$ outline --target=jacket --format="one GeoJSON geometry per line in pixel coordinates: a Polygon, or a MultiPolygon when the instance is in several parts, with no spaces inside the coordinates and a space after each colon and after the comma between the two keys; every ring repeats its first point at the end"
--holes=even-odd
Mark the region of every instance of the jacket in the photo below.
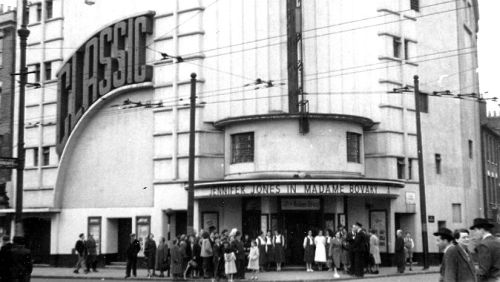
{"type": "Polygon", "coordinates": [[[11,250],[11,261],[10,274],[13,281],[29,281],[28,279],[31,275],[33,267],[31,253],[31,251],[23,246],[19,245],[14,245],[11,250]]]}
{"type": "Polygon", "coordinates": [[[476,278],[475,269],[472,260],[470,256],[462,247],[458,245],[452,246],[444,253],[440,271],[440,282],[475,282],[476,278]]]}
{"type": "Polygon", "coordinates": [[[75,245],[75,249],[81,257],[82,256],[86,254],[86,245],[84,241],[82,240],[77,240],[77,241],[75,245]]]}
{"type": "Polygon", "coordinates": [[[96,241],[93,239],[89,239],[86,241],[86,245],[87,249],[89,255],[97,255],[97,248],[96,241]]]}
{"type": "Polygon", "coordinates": [[[492,236],[489,236],[480,241],[476,248],[478,260],[479,267],[478,272],[479,281],[495,281],[500,280],[500,240],[492,236]]]}
{"type": "Polygon", "coordinates": [[[211,257],[213,256],[213,252],[212,245],[210,241],[210,239],[206,238],[202,240],[201,249],[200,257],[211,257]]]}
{"type": "Polygon", "coordinates": [[[130,242],[130,243],[127,249],[127,257],[132,259],[137,257],[137,255],[141,249],[140,243],[136,238],[134,241],[130,242]]]}

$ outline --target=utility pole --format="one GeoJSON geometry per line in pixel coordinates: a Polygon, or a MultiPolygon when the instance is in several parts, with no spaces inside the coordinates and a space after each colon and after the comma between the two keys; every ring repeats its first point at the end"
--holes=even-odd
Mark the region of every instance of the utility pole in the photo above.
{"type": "Polygon", "coordinates": [[[191,83],[190,106],[190,122],[189,145],[189,157],[188,180],[188,191],[187,224],[187,234],[193,234],[194,230],[194,177],[195,155],[195,127],[196,105],[196,73],[191,73],[191,83]]]}
{"type": "Polygon", "coordinates": [[[15,236],[24,236],[24,233],[22,221],[23,197],[23,176],[25,163],[24,140],[24,123],[25,91],[26,83],[27,79],[26,56],[27,38],[30,32],[27,28],[27,0],[22,0],[21,13],[21,24],[18,33],[20,40],[20,77],[18,115],[18,138],[17,151],[18,165],[16,175],[16,193],[15,216],[15,236]]]}
{"type": "Polygon", "coordinates": [[[414,75],[414,96],[415,102],[416,120],[417,142],[418,163],[419,171],[419,190],[420,208],[421,224],[422,236],[423,258],[423,269],[429,269],[428,252],[428,240],[427,223],[426,200],[425,188],[424,169],[422,146],[421,120],[420,115],[420,100],[419,83],[419,79],[418,75],[414,75]]]}

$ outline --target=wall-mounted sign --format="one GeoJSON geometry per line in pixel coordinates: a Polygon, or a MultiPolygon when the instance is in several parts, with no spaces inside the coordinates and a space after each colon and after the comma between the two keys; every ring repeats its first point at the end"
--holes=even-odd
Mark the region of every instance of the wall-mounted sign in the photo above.
{"type": "Polygon", "coordinates": [[[140,216],[136,217],[136,235],[141,245],[141,249],[139,253],[138,252],[138,256],[144,256],[144,249],[145,243],[149,234],[151,233],[150,228],[151,228],[150,223],[150,217],[148,216],[140,216]]]}
{"type": "Polygon", "coordinates": [[[323,182],[306,181],[286,182],[280,182],[277,180],[270,180],[266,182],[237,182],[233,181],[208,183],[199,184],[195,185],[195,198],[201,198],[243,196],[275,196],[284,195],[297,196],[301,195],[314,196],[342,195],[377,196],[375,195],[395,197],[399,196],[399,191],[396,189],[404,186],[398,182],[392,182],[372,181],[366,180],[362,182],[358,180],[326,180],[323,182]]]}
{"type": "Polygon", "coordinates": [[[416,203],[416,193],[414,192],[406,192],[405,194],[405,198],[406,204],[411,205],[415,205],[416,203]]]}
{"type": "Polygon", "coordinates": [[[387,252],[388,247],[387,244],[388,240],[387,239],[387,215],[385,210],[381,210],[377,211],[373,210],[374,211],[370,211],[370,229],[375,231],[376,234],[379,240],[379,244],[380,252],[387,252]]]}
{"type": "Polygon", "coordinates": [[[218,212],[203,212],[202,215],[202,229],[205,231],[211,232],[213,230],[219,230],[218,216],[218,212]]]}
{"type": "Polygon", "coordinates": [[[153,67],[146,64],[146,39],[153,31],[153,20],[154,12],[149,12],[144,14],[117,22],[103,29],[95,34],[82,45],[75,52],[63,65],[57,75],[58,81],[57,116],[57,150],[60,155],[67,140],[78,121],[89,107],[102,96],[114,89],[126,85],[139,83],[152,80],[153,67]]]}
{"type": "Polygon", "coordinates": [[[89,217],[88,220],[88,234],[91,234],[96,243],[96,245],[97,255],[101,254],[101,217],[89,217]]]}
{"type": "Polygon", "coordinates": [[[428,222],[430,223],[434,223],[435,221],[435,217],[433,215],[429,215],[428,218],[428,222]]]}
{"type": "Polygon", "coordinates": [[[320,208],[320,199],[318,198],[284,198],[286,199],[281,199],[281,210],[319,210],[320,208]]]}

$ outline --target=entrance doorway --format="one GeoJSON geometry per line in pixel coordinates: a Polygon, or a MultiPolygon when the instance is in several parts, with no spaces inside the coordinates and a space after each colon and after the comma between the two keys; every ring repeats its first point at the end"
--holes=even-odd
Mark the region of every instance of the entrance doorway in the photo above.
{"type": "Polygon", "coordinates": [[[23,225],[25,233],[26,247],[31,250],[32,258],[34,263],[41,264],[50,264],[50,245],[51,223],[49,219],[39,218],[27,218],[23,220],[23,225]]]}
{"type": "Polygon", "coordinates": [[[126,261],[127,257],[126,251],[130,243],[130,235],[132,232],[132,219],[130,218],[119,218],[118,220],[117,218],[118,224],[118,249],[117,260],[120,261],[126,261]]]}
{"type": "Polygon", "coordinates": [[[287,239],[286,257],[286,263],[289,265],[301,265],[304,263],[303,258],[304,254],[303,241],[309,229],[313,231],[313,235],[316,235],[318,230],[323,228],[321,221],[321,213],[317,211],[304,211],[296,212],[288,211],[283,214],[283,233],[287,239]]]}

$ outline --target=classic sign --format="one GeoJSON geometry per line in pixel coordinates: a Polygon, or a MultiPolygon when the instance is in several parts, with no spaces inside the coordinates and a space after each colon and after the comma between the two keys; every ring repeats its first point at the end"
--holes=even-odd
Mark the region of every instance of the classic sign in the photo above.
{"type": "Polygon", "coordinates": [[[76,51],[63,65],[57,75],[58,83],[57,122],[57,145],[58,153],[61,154],[65,144],[74,127],[87,109],[102,96],[114,89],[127,85],[151,81],[154,68],[146,63],[146,39],[153,31],[153,18],[154,12],[149,12],[144,14],[119,21],[103,29],[95,34],[81,46],[76,51]]]}

